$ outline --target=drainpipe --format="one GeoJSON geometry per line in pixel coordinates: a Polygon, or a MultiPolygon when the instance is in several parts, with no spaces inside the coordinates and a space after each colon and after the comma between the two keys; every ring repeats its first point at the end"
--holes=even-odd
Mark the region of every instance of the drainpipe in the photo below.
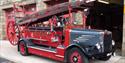
{"type": "Polygon", "coordinates": [[[122,56],[125,56],[125,1],[124,3],[124,9],[123,22],[123,36],[122,49],[122,56]]]}

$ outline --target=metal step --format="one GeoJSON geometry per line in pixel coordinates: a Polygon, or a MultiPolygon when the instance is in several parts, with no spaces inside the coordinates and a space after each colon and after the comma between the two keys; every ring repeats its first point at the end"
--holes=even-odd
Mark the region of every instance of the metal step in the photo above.
{"type": "Polygon", "coordinates": [[[28,48],[31,48],[43,51],[49,52],[56,53],[56,48],[49,47],[40,45],[31,45],[33,46],[28,46],[28,48]]]}

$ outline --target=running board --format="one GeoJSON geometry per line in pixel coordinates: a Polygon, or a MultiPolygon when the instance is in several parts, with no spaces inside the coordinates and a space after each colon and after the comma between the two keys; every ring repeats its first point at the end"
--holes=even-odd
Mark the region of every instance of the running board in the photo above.
{"type": "Polygon", "coordinates": [[[56,48],[48,47],[41,46],[35,45],[31,45],[33,46],[28,46],[28,48],[36,49],[39,50],[48,52],[55,53],[56,53],[56,48]]]}

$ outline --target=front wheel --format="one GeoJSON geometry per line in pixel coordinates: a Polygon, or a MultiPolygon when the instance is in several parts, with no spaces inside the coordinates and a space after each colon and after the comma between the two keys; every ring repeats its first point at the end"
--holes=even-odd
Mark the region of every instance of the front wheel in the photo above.
{"type": "Polygon", "coordinates": [[[82,51],[77,48],[73,48],[69,51],[67,59],[67,63],[88,63],[89,62],[87,57],[86,57],[82,51]]]}

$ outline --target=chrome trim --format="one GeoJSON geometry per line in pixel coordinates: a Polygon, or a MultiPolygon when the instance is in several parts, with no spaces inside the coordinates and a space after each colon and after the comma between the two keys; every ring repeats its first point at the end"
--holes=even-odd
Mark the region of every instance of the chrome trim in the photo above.
{"type": "Polygon", "coordinates": [[[44,51],[49,52],[56,53],[56,51],[52,51],[48,50],[35,47],[29,46],[27,47],[30,48],[31,48],[44,51]]]}
{"type": "Polygon", "coordinates": [[[44,39],[33,38],[27,38],[30,39],[42,41],[48,41],[44,39]]]}
{"type": "Polygon", "coordinates": [[[58,57],[64,58],[64,56],[60,55],[54,55],[58,57]]]}
{"type": "Polygon", "coordinates": [[[63,47],[56,47],[59,49],[66,49],[63,47]]]}

